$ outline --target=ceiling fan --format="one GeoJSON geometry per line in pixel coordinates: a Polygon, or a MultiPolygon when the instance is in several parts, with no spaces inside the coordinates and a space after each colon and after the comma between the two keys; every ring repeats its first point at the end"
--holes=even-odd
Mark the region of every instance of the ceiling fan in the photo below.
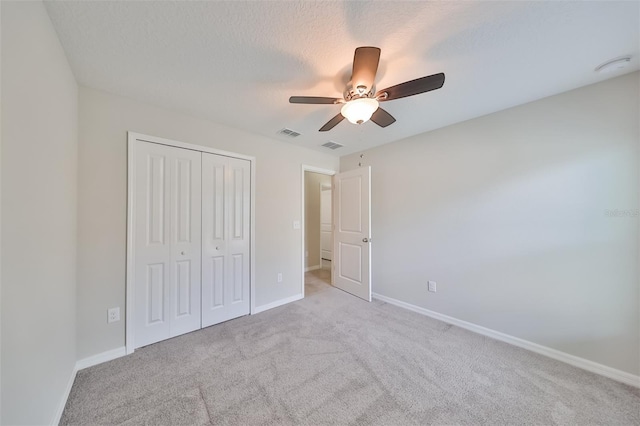
{"type": "Polygon", "coordinates": [[[322,132],[330,130],[346,118],[352,123],[361,124],[370,120],[382,127],[386,127],[395,122],[395,118],[379,106],[379,102],[388,101],[419,94],[438,89],[443,86],[445,78],[444,73],[434,74],[398,84],[376,92],[374,83],[379,62],[381,49],[375,47],[359,47],[355,50],[351,80],[344,93],[342,98],[299,96],[293,96],[289,98],[289,103],[304,104],[343,104],[341,111],[318,130],[322,132]]]}

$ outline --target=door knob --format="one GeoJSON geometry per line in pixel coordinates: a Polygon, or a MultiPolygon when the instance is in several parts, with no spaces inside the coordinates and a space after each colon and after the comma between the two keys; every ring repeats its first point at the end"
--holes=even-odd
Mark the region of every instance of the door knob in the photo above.
{"type": "Polygon", "coordinates": [[[365,237],[362,241],[366,243],[370,241],[369,239],[365,237]]]}

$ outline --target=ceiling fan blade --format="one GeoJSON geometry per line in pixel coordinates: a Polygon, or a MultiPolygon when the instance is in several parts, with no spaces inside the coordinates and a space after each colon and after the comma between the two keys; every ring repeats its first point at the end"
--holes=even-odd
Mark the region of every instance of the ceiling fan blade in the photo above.
{"type": "Polygon", "coordinates": [[[342,102],[342,99],[325,97],[296,96],[292,96],[288,99],[290,103],[305,104],[334,104],[342,102]]]}
{"type": "Polygon", "coordinates": [[[352,85],[355,90],[359,86],[363,86],[367,88],[366,93],[368,93],[373,87],[380,57],[380,49],[376,47],[360,47],[355,50],[352,74],[352,85]]]}
{"type": "Polygon", "coordinates": [[[443,86],[445,79],[444,72],[409,81],[378,91],[375,96],[378,96],[387,93],[387,97],[379,99],[381,101],[385,101],[392,100],[415,95],[438,89],[443,86]]]}
{"type": "Polygon", "coordinates": [[[319,129],[320,132],[322,132],[330,130],[342,121],[345,117],[340,113],[339,113],[335,116],[319,129]]]}
{"type": "Polygon", "coordinates": [[[397,120],[385,110],[379,107],[373,114],[370,119],[371,121],[384,128],[394,123],[397,120]]]}

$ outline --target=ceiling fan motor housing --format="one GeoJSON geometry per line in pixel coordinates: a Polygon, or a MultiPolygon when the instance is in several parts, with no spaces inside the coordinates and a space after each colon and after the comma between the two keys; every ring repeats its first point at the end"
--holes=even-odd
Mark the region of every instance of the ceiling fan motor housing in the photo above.
{"type": "Polygon", "coordinates": [[[371,87],[370,89],[365,86],[358,86],[354,88],[353,86],[349,85],[346,89],[344,93],[344,98],[346,102],[350,101],[354,99],[363,98],[373,98],[375,94],[375,86],[371,87]]]}

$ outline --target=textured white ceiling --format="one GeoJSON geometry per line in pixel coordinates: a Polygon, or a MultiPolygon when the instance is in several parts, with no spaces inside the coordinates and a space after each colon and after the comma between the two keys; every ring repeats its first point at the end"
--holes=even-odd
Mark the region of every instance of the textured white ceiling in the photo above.
{"type": "Polygon", "coordinates": [[[640,2],[514,2],[454,2],[323,2],[301,1],[220,2],[142,1],[88,2],[54,1],[45,4],[80,84],[174,109],[287,142],[329,152],[320,145],[330,139],[346,146],[333,152],[342,155],[389,142],[617,76],[596,74],[592,69],[606,60],[626,54],[635,55],[625,73],[638,69],[640,2]],[[322,134],[317,130],[340,110],[337,105],[294,105],[287,103],[290,95],[340,96],[349,78],[354,49],[367,44],[382,48],[377,84],[378,89],[441,71],[447,75],[444,87],[439,90],[383,104],[398,121],[384,130],[370,122],[357,126],[344,121],[331,131],[322,134]],[[275,133],[286,126],[303,134],[290,140],[275,133]]]}

